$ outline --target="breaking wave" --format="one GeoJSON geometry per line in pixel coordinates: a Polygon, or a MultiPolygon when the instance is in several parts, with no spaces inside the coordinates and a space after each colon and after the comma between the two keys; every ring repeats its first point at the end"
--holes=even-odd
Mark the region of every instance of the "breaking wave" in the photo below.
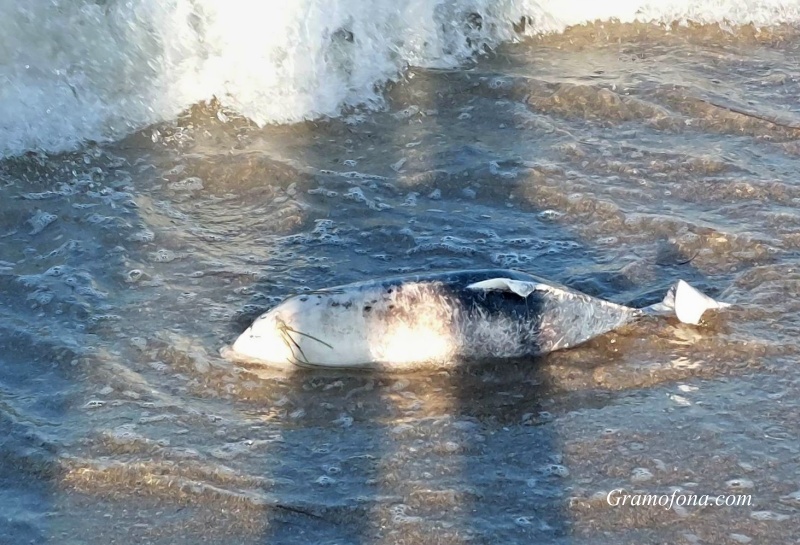
{"type": "Polygon", "coordinates": [[[394,0],[305,0],[252,2],[245,0],[28,0],[0,0],[0,83],[0,155],[15,155],[29,150],[66,151],[88,140],[111,141],[156,122],[172,119],[193,104],[212,99],[260,124],[283,123],[337,115],[350,106],[382,107],[382,85],[400,77],[407,66],[451,68],[496,45],[534,35],[559,32],[572,25],[612,19],[666,24],[676,22],[719,23],[734,32],[737,25],[769,26],[800,21],[800,6],[792,0],[724,0],[648,2],[640,0],[589,1],[585,0],[415,0],[399,3],[394,0]]]}

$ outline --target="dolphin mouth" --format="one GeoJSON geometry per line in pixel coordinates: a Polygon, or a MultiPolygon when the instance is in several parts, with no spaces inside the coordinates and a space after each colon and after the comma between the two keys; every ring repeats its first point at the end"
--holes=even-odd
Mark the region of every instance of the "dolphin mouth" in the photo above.
{"type": "Polygon", "coordinates": [[[274,367],[277,363],[266,360],[247,354],[241,350],[236,350],[236,341],[231,345],[225,345],[220,348],[219,353],[221,357],[227,361],[235,363],[248,363],[257,362],[261,364],[269,364],[274,367]]]}

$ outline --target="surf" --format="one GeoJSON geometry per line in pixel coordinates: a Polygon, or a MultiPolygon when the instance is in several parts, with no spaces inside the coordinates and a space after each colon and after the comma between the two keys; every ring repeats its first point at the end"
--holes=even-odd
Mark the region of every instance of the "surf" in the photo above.
{"type": "Polygon", "coordinates": [[[0,102],[0,155],[9,156],[31,151],[61,152],[76,149],[88,141],[114,141],[155,123],[173,120],[193,105],[217,99],[221,121],[233,112],[263,126],[338,116],[357,108],[383,109],[385,84],[402,80],[411,68],[455,68],[505,43],[562,31],[570,26],[609,20],[667,25],[688,23],[720,24],[732,32],[744,24],[763,28],[800,21],[800,6],[788,0],[733,0],[694,2],[680,0],[658,3],[635,0],[618,0],[609,2],[502,0],[417,0],[400,4],[391,0],[298,0],[290,3],[204,0],[97,2],[78,0],[32,0],[24,3],[2,0],[0,70],[3,92],[0,102]]]}

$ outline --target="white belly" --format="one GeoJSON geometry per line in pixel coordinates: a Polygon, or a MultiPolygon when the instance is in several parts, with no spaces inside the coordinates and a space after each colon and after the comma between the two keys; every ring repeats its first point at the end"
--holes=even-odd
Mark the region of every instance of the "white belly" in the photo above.
{"type": "Polygon", "coordinates": [[[377,364],[389,367],[406,367],[411,363],[452,359],[461,349],[463,342],[456,323],[459,310],[453,301],[443,296],[435,284],[429,283],[420,284],[411,283],[389,288],[379,286],[369,289],[340,292],[317,292],[290,298],[258,319],[232,346],[235,353],[269,363],[337,367],[357,367],[377,364]]]}

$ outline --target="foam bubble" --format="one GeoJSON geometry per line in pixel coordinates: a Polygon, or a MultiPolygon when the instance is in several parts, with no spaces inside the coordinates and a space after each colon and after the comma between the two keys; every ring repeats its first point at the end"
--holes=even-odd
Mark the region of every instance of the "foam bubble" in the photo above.
{"type": "Polygon", "coordinates": [[[543,466],[540,471],[545,475],[562,477],[563,478],[569,476],[569,471],[567,467],[559,464],[548,464],[550,465],[543,466]]]}
{"type": "Polygon", "coordinates": [[[653,478],[653,474],[648,469],[639,467],[634,469],[631,477],[631,481],[636,482],[642,482],[650,480],[653,478]]]}
{"type": "Polygon", "coordinates": [[[51,224],[57,220],[57,216],[53,214],[40,210],[37,211],[27,222],[32,228],[29,234],[34,235],[40,233],[51,224]]]}

